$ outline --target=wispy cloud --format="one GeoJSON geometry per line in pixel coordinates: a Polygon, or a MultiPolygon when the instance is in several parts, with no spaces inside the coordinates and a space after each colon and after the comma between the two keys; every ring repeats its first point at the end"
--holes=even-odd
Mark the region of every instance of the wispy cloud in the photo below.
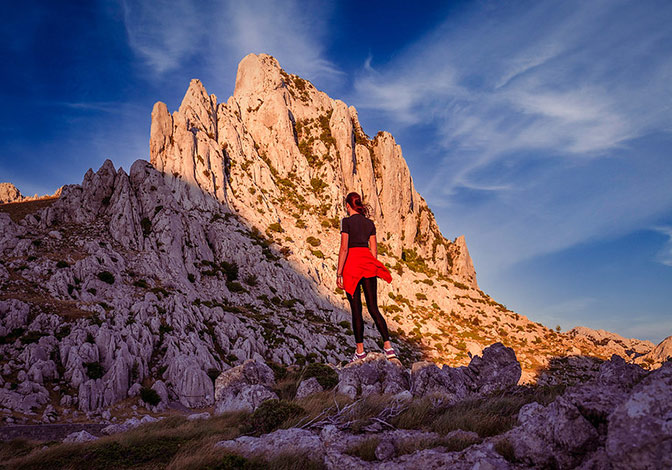
{"type": "Polygon", "coordinates": [[[663,147],[641,144],[648,136],[672,131],[672,53],[672,31],[665,25],[672,17],[670,4],[645,5],[635,2],[597,2],[509,3],[488,9],[474,6],[460,18],[452,17],[389,62],[372,70],[369,63],[364,66],[356,82],[353,100],[360,107],[385,111],[391,117],[383,124],[398,130],[420,123],[433,125],[442,151],[426,152],[433,160],[411,159],[411,164],[435,166],[430,178],[418,185],[431,204],[441,207],[436,213],[444,229],[466,234],[492,269],[498,269],[537,254],[551,252],[600,236],[617,236],[651,220],[672,207],[672,193],[663,189],[672,167],[663,147]]]}
{"type": "Polygon", "coordinates": [[[208,31],[204,24],[208,18],[204,11],[199,9],[197,4],[188,0],[160,0],[149,2],[138,0],[122,0],[124,19],[130,45],[137,54],[145,60],[152,70],[159,74],[175,69],[186,59],[199,50],[208,31]]]}
{"type": "Polygon", "coordinates": [[[663,247],[657,254],[656,259],[661,263],[668,266],[672,267],[672,227],[666,226],[668,227],[656,227],[655,230],[659,232],[668,237],[667,241],[663,247]]]}
{"type": "Polygon", "coordinates": [[[325,58],[324,46],[331,7],[325,3],[302,3],[297,1],[275,2],[268,0],[253,0],[241,2],[231,0],[214,3],[205,9],[188,0],[163,0],[159,2],[144,2],[137,0],[124,0],[124,17],[130,45],[156,74],[161,75],[178,68],[194,60],[207,64],[213,77],[224,74],[228,77],[239,60],[250,52],[273,54],[288,71],[313,79],[341,73],[334,63],[325,58]]]}

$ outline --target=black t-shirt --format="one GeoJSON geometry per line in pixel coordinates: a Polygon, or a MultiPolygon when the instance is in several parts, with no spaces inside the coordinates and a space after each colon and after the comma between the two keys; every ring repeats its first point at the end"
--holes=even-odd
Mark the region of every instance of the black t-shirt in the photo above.
{"type": "Polygon", "coordinates": [[[345,218],[341,219],[341,233],[349,233],[348,248],[357,247],[368,247],[369,236],[377,234],[374,222],[361,214],[357,213],[345,218]]]}

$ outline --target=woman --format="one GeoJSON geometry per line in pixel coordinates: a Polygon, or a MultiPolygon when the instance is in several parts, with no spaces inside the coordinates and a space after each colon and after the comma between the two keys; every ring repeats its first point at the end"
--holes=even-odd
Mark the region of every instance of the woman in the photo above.
{"type": "Polygon", "coordinates": [[[346,196],[346,207],[349,217],[343,218],[341,222],[341,244],[340,248],[337,275],[337,285],[345,290],[351,307],[353,329],[356,342],[356,350],[351,362],[367,357],[363,347],[363,333],[364,327],[362,313],[361,290],[363,289],[368,311],[373,319],[384,341],[383,346],[387,359],[397,358],[394,350],[390,344],[386,322],[380,313],[377,304],[377,276],[390,283],[392,278],[389,271],[377,258],[376,230],[373,221],[368,218],[369,208],[363,204],[360,195],[354,191],[346,196]]]}

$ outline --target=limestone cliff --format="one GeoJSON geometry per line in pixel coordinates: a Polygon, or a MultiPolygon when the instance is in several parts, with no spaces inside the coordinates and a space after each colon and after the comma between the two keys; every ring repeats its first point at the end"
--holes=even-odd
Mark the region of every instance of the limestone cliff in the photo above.
{"type": "Polygon", "coordinates": [[[463,236],[451,242],[443,236],[427,203],[417,192],[400,147],[388,132],[380,132],[370,140],[360,125],[355,108],[328,96],[300,77],[287,74],[272,56],[249,54],[239,65],[234,94],[225,102],[219,103],[216,95],[209,95],[200,80],[192,80],[179,109],[171,115],[163,102],[156,103],[153,110],[150,143],[150,161],[157,169],[181,178],[226,203],[251,223],[265,232],[269,227],[282,239],[292,238],[293,251],[305,245],[308,236],[316,236],[329,249],[320,251],[324,258],[298,259],[321,278],[332,277],[337,252],[330,241],[338,239],[338,219],[344,216],[343,199],[349,191],[358,191],[371,208],[382,250],[413,265],[417,269],[432,271],[477,289],[476,275],[463,236]]]}

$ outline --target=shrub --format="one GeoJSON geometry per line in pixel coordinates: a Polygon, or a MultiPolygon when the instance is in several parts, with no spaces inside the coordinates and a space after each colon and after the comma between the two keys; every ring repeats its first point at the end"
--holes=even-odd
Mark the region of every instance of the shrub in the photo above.
{"type": "Polygon", "coordinates": [[[320,193],[323,190],[328,187],[327,183],[326,183],[321,179],[316,177],[311,179],[310,183],[313,190],[316,194],[320,193]]]}
{"type": "Polygon", "coordinates": [[[134,286],[140,288],[145,288],[145,289],[149,287],[148,283],[143,279],[139,279],[133,283],[134,286]]]}
{"type": "Polygon", "coordinates": [[[187,278],[188,276],[188,280],[192,283],[196,282],[195,281],[195,275],[192,273],[188,273],[187,278]]]}
{"type": "Polygon", "coordinates": [[[149,405],[154,406],[158,405],[161,401],[161,399],[157,392],[153,389],[148,387],[142,387],[140,391],[140,396],[143,401],[149,405]]]}
{"type": "Polygon", "coordinates": [[[416,293],[416,298],[419,300],[426,300],[427,298],[425,294],[423,293],[416,293]]]}
{"type": "Polygon", "coordinates": [[[269,225],[268,230],[275,232],[279,232],[277,233],[283,232],[283,230],[280,224],[276,222],[269,225]]]}
{"type": "Polygon", "coordinates": [[[89,362],[82,364],[85,366],[87,375],[90,379],[95,379],[102,378],[104,374],[104,369],[102,365],[98,362],[89,362]]]}
{"type": "Polygon", "coordinates": [[[320,245],[321,243],[322,242],[318,239],[312,236],[309,236],[306,240],[308,244],[309,244],[314,247],[316,247],[320,245]]]}
{"type": "Polygon", "coordinates": [[[506,460],[511,463],[516,463],[515,450],[513,446],[509,440],[505,438],[502,438],[495,443],[494,450],[499,454],[506,460]]]}
{"type": "Polygon", "coordinates": [[[60,269],[69,267],[69,264],[65,261],[61,260],[57,262],[56,267],[60,269]]]}
{"type": "Polygon", "coordinates": [[[256,286],[258,282],[258,278],[257,275],[253,274],[249,274],[251,275],[246,276],[244,280],[245,283],[251,286],[256,286]]]}
{"type": "Polygon", "coordinates": [[[287,419],[299,416],[305,414],[305,410],[299,406],[289,401],[273,399],[263,402],[254,412],[250,417],[247,424],[244,428],[245,433],[257,435],[269,433],[278,428],[287,419]]]}
{"type": "Polygon", "coordinates": [[[238,293],[247,292],[247,291],[239,282],[233,281],[228,281],[227,280],[226,285],[230,292],[238,293]]]}
{"type": "Polygon", "coordinates": [[[38,342],[40,338],[47,335],[47,333],[45,333],[37,331],[30,331],[21,336],[20,338],[20,342],[25,345],[25,344],[29,344],[38,342]]]}
{"type": "Polygon", "coordinates": [[[320,385],[326,390],[331,389],[337,385],[339,380],[337,372],[332,368],[326,364],[312,363],[305,367],[304,376],[306,378],[315,377],[320,385]]]}
{"type": "Polygon", "coordinates": [[[313,255],[317,257],[317,258],[324,259],[324,255],[322,251],[320,250],[310,250],[313,255]]]}
{"type": "Polygon", "coordinates": [[[273,370],[276,381],[282,379],[286,376],[287,376],[288,371],[286,366],[273,362],[268,362],[269,367],[273,370]]]}
{"type": "Polygon", "coordinates": [[[98,273],[97,277],[102,281],[109,284],[114,284],[115,280],[114,276],[111,272],[107,271],[103,271],[99,273],[98,273]]]}
{"type": "Polygon", "coordinates": [[[143,233],[143,234],[146,238],[151,232],[151,229],[152,225],[151,221],[148,217],[144,217],[141,221],[141,226],[143,233]]]}
{"type": "Polygon", "coordinates": [[[237,264],[234,262],[221,261],[220,265],[221,269],[226,276],[228,281],[233,281],[237,280],[238,276],[238,271],[239,269],[237,264]]]}

